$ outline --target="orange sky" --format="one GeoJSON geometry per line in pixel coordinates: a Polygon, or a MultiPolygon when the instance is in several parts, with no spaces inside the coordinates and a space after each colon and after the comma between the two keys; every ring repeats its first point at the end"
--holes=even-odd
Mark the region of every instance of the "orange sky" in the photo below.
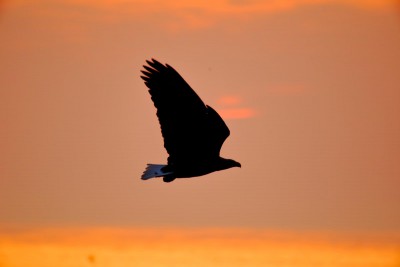
{"type": "Polygon", "coordinates": [[[254,227],[271,229],[400,232],[400,141],[400,22],[398,1],[293,0],[281,1],[235,0],[217,1],[212,5],[202,1],[92,1],[88,0],[54,1],[15,1],[1,1],[0,8],[0,149],[0,224],[28,226],[144,226],[254,227]],[[222,151],[222,155],[240,161],[243,167],[167,184],[159,180],[141,181],[140,177],[147,163],[165,163],[166,157],[154,108],[139,73],[141,66],[151,57],[174,66],[206,102],[221,113],[232,132],[222,151]]]}
{"type": "Polygon", "coordinates": [[[29,230],[19,233],[0,235],[0,263],[4,266],[24,267],[29,266],[135,266],[263,266],[275,267],[292,266],[302,267],[315,266],[338,267],[397,267],[400,262],[398,236],[360,236],[356,235],[344,236],[325,233],[306,233],[267,231],[239,229],[187,228],[183,229],[163,228],[142,228],[137,229],[121,228],[117,229],[109,228],[71,229],[63,228],[29,230]]]}

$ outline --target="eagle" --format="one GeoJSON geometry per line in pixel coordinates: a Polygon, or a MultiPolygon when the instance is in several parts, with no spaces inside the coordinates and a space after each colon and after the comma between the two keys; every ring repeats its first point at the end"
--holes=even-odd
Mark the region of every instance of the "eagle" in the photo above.
{"type": "Polygon", "coordinates": [[[240,163],[234,160],[220,157],[220,151],[224,142],[230,134],[230,130],[217,112],[211,107],[205,104],[196,93],[174,68],[167,64],[165,65],[154,59],[146,60],[147,64],[142,67],[145,69],[140,71],[144,75],[140,76],[147,87],[154,105],[157,110],[157,114],[164,142],[164,146],[168,154],[167,165],[161,164],[148,164],[141,178],[145,180],[157,177],[163,177],[163,182],[171,182],[177,178],[188,178],[202,176],[217,171],[223,170],[234,167],[241,167],[240,163]]]}

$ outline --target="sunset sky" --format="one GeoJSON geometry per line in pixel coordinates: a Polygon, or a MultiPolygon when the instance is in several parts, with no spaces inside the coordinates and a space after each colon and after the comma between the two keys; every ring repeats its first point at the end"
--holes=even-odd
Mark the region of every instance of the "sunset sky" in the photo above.
{"type": "Polygon", "coordinates": [[[0,8],[0,229],[19,228],[27,229],[109,227],[113,228],[161,227],[266,229],[270,231],[320,231],[325,232],[400,233],[400,3],[394,0],[215,0],[211,2],[196,0],[58,0],[2,0],[0,8]],[[167,158],[153,104],[140,76],[142,65],[152,57],[175,68],[207,104],[215,108],[225,120],[232,133],[222,148],[222,156],[239,161],[243,166],[193,179],[179,179],[167,185],[159,179],[139,180],[147,163],[165,163],[167,158]]]}

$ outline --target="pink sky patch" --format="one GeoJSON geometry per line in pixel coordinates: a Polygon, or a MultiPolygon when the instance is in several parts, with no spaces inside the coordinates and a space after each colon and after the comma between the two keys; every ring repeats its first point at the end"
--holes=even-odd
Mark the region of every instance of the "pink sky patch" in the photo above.
{"type": "Polygon", "coordinates": [[[219,98],[217,102],[219,104],[223,106],[229,106],[236,105],[242,102],[242,99],[240,97],[236,96],[224,96],[220,98],[219,98]]]}
{"type": "Polygon", "coordinates": [[[256,113],[254,109],[245,107],[243,107],[242,103],[244,102],[242,97],[235,95],[227,95],[220,97],[217,101],[217,102],[221,108],[219,109],[218,110],[219,114],[225,119],[245,119],[249,118],[254,117],[256,113]]]}
{"type": "Polygon", "coordinates": [[[219,114],[225,119],[245,119],[250,118],[255,116],[256,114],[255,110],[251,108],[226,108],[218,110],[219,114]]]}

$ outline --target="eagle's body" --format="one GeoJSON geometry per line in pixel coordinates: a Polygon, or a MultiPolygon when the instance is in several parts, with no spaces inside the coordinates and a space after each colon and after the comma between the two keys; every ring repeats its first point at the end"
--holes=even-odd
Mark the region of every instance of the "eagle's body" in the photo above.
{"type": "Polygon", "coordinates": [[[205,105],[195,92],[173,68],[167,64],[164,65],[153,59],[147,62],[149,66],[144,66],[143,76],[141,76],[149,90],[152,99],[157,110],[157,115],[159,120],[164,141],[164,145],[169,155],[167,165],[149,164],[141,179],[149,179],[155,177],[164,177],[164,181],[168,182],[172,181],[176,178],[185,178],[201,176],[212,172],[241,166],[238,162],[220,157],[219,154],[223,143],[230,133],[229,129],[216,111],[209,106],[205,105]]]}

